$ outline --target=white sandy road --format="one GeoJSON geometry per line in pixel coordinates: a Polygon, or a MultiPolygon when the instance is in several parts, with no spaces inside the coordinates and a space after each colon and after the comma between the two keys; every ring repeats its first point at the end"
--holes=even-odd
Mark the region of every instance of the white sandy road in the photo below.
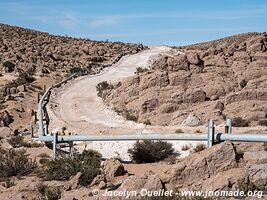
{"type": "MultiPolygon", "coordinates": [[[[158,46],[156,47],[152,47],[148,50],[132,55],[125,56],[117,63],[106,69],[100,74],[93,76],[80,77],[68,83],[53,93],[48,108],[50,119],[50,127],[61,129],[63,126],[67,127],[67,131],[79,134],[89,134],[96,133],[100,134],[135,133],[148,133],[153,131],[143,124],[136,123],[131,121],[127,121],[103,104],[102,99],[97,96],[96,85],[100,82],[105,81],[116,82],[133,75],[137,67],[149,67],[153,59],[154,59],[160,54],[166,54],[171,48],[164,46],[158,46]]],[[[130,148],[134,142],[128,142],[86,142],[86,148],[91,148],[99,151],[105,157],[118,156],[125,160],[129,160],[127,153],[128,148],[130,148]]],[[[181,150],[182,145],[189,142],[172,142],[177,150],[181,150]]],[[[183,154],[184,157],[188,152],[183,154]]],[[[79,146],[83,148],[81,143],[79,146]]]]}

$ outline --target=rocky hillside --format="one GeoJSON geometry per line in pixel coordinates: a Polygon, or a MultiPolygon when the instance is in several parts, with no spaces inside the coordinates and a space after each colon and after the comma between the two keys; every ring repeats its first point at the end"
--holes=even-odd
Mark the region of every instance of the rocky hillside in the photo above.
{"type": "Polygon", "coordinates": [[[81,39],[51,35],[47,33],[37,31],[3,24],[0,24],[0,115],[0,127],[4,126],[6,127],[10,126],[13,129],[24,129],[32,120],[30,115],[37,107],[37,93],[42,93],[43,87],[48,86],[64,78],[70,74],[79,71],[91,74],[95,74],[105,67],[113,62],[119,55],[132,54],[136,53],[144,48],[142,45],[132,44],[127,44],[119,42],[112,42],[94,41],[87,39],[81,39]]]}
{"type": "Polygon", "coordinates": [[[0,65],[3,72],[10,72],[24,70],[30,67],[35,66],[38,74],[45,74],[56,71],[57,73],[62,72],[68,72],[71,68],[76,67],[85,68],[89,70],[97,67],[104,63],[107,63],[111,61],[120,54],[135,53],[140,50],[140,46],[133,44],[128,44],[117,42],[100,42],[87,39],[78,39],[69,37],[55,36],[47,33],[1,24],[0,25],[0,65]]]}
{"type": "Polygon", "coordinates": [[[140,122],[145,122],[154,125],[173,125],[182,124],[190,126],[196,126],[207,122],[210,117],[221,123],[227,116],[232,117],[240,117],[247,120],[245,124],[251,126],[266,122],[267,112],[267,48],[267,37],[266,33],[249,33],[234,36],[210,42],[176,48],[171,51],[168,55],[163,55],[154,62],[149,70],[139,70],[134,77],[129,78],[123,82],[118,84],[114,84],[114,89],[111,90],[105,98],[106,102],[119,112],[127,112],[140,122]]]}

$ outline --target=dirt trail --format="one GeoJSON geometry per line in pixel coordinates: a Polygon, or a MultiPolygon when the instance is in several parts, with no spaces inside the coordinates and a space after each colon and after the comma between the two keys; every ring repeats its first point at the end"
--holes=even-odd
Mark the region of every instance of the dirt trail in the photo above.
{"type": "MultiPolygon", "coordinates": [[[[57,101],[58,107],[57,109],[51,109],[55,113],[52,113],[51,122],[51,127],[58,127],[60,119],[64,121],[69,131],[83,133],[87,130],[97,127],[106,127],[113,128],[117,127],[122,128],[142,128],[144,125],[125,120],[104,105],[101,98],[97,97],[96,86],[101,81],[116,82],[133,75],[137,67],[148,67],[153,57],[159,54],[168,52],[171,48],[163,46],[153,47],[150,49],[136,54],[123,57],[119,62],[108,68],[103,72],[95,76],[80,77],[66,85],[57,92],[56,93],[56,98],[52,99],[52,104],[57,101]]],[[[54,108],[51,104],[50,108],[54,108]]]]}
{"type": "MultiPolygon", "coordinates": [[[[50,127],[56,128],[60,131],[63,126],[67,127],[67,132],[72,132],[72,134],[105,134],[138,133],[167,132],[175,128],[169,129],[169,127],[152,127],[126,120],[103,104],[102,99],[97,96],[96,86],[100,81],[116,82],[133,75],[137,67],[148,67],[155,58],[160,54],[167,54],[170,49],[169,47],[162,46],[152,47],[148,50],[132,55],[125,56],[118,62],[98,75],[81,77],[70,82],[53,92],[48,108],[50,119],[50,127]]],[[[88,148],[98,150],[105,157],[112,157],[117,156],[124,160],[130,160],[127,151],[133,145],[133,141],[120,142],[89,142],[77,143],[77,148],[80,149],[88,148]]],[[[185,141],[172,142],[176,150],[181,151],[182,144],[188,144],[189,142],[185,141]]],[[[182,156],[186,156],[189,152],[182,152],[182,156]]],[[[192,144],[196,144],[196,142],[190,142],[192,144]]]]}

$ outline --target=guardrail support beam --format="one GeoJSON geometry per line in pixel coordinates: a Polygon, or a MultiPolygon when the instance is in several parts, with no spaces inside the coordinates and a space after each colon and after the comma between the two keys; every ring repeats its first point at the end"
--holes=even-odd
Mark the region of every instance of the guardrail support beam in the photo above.
{"type": "Polygon", "coordinates": [[[232,120],[229,118],[227,118],[226,123],[225,129],[225,133],[232,133],[232,120]]]}
{"type": "Polygon", "coordinates": [[[53,159],[56,159],[56,148],[58,137],[58,133],[54,133],[53,138],[53,159]]]}
{"type": "Polygon", "coordinates": [[[213,120],[210,119],[208,122],[208,131],[207,144],[208,148],[212,147],[214,143],[214,134],[215,132],[213,120]]]}

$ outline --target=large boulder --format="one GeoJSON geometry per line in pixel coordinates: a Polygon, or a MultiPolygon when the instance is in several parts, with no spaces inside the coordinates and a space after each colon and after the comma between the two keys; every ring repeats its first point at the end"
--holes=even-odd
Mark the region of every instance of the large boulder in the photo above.
{"type": "Polygon", "coordinates": [[[193,114],[189,114],[187,118],[182,122],[182,125],[186,126],[193,127],[200,125],[200,119],[193,114]]]}
{"type": "Polygon", "coordinates": [[[247,52],[239,51],[235,52],[234,51],[233,60],[236,61],[241,61],[247,63],[251,62],[251,58],[247,52]]]}
{"type": "Polygon", "coordinates": [[[168,182],[173,185],[175,189],[184,188],[190,188],[201,187],[202,183],[206,180],[215,175],[221,172],[226,172],[226,171],[237,167],[237,165],[235,149],[232,143],[226,142],[200,152],[198,154],[194,154],[175,165],[174,165],[168,170],[167,170],[163,176],[165,177],[164,182],[168,182]]]}
{"type": "Polygon", "coordinates": [[[228,65],[224,56],[225,55],[214,55],[216,56],[205,57],[204,64],[205,68],[207,66],[214,66],[223,67],[227,67],[228,65]]]}
{"type": "Polygon", "coordinates": [[[250,152],[245,152],[243,156],[245,162],[251,163],[254,164],[256,163],[259,164],[267,163],[267,151],[254,151],[252,152],[248,151],[250,152]]]}
{"type": "Polygon", "coordinates": [[[103,167],[103,171],[107,179],[113,179],[114,177],[124,175],[125,173],[124,167],[119,160],[115,159],[111,158],[113,159],[109,159],[104,162],[103,167]]]}
{"type": "Polygon", "coordinates": [[[199,65],[201,61],[198,54],[195,52],[191,52],[187,54],[186,55],[187,59],[190,64],[199,65]]]}
{"type": "Polygon", "coordinates": [[[159,177],[160,176],[148,174],[141,174],[143,175],[138,175],[130,176],[128,179],[124,180],[120,187],[117,189],[120,191],[125,191],[123,190],[132,191],[137,191],[138,194],[142,189],[145,189],[149,191],[155,191],[163,188],[163,186],[159,177]]]}
{"type": "Polygon", "coordinates": [[[197,88],[192,91],[194,92],[190,92],[190,90],[186,92],[186,94],[184,96],[184,101],[185,103],[189,103],[204,102],[206,98],[206,92],[204,91],[200,88],[197,88]]]}
{"type": "Polygon", "coordinates": [[[0,137],[6,137],[11,135],[11,129],[8,127],[0,127],[0,137]]]}
{"type": "Polygon", "coordinates": [[[254,58],[257,62],[257,60],[267,60],[267,52],[257,52],[254,54],[254,58]]]}
{"type": "Polygon", "coordinates": [[[264,164],[253,165],[248,168],[249,180],[257,188],[258,188],[263,191],[267,191],[267,165],[266,163],[264,164]]]}
{"type": "Polygon", "coordinates": [[[189,69],[189,63],[186,56],[183,54],[179,54],[177,55],[176,55],[172,57],[168,57],[167,62],[168,66],[168,70],[171,71],[175,71],[184,70],[188,71],[189,69]]]}

